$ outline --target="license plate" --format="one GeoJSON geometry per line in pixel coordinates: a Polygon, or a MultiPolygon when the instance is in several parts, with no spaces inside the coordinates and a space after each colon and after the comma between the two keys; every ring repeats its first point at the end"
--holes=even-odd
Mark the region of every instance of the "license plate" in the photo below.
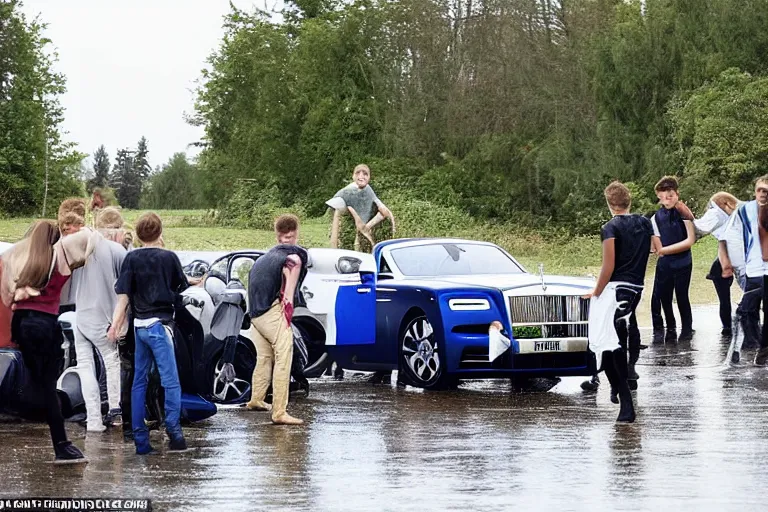
{"type": "Polygon", "coordinates": [[[560,345],[560,341],[536,341],[534,347],[534,352],[541,352],[560,351],[561,349],[560,345]]]}

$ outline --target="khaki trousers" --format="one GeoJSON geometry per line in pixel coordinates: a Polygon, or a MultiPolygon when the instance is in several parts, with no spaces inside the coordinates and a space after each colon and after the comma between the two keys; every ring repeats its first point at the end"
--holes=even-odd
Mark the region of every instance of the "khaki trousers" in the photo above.
{"type": "Polygon", "coordinates": [[[252,394],[251,403],[264,401],[271,380],[273,390],[272,413],[272,419],[276,420],[286,413],[286,409],[289,397],[290,375],[293,352],[293,339],[292,330],[287,324],[284,314],[282,303],[277,299],[268,311],[262,315],[251,320],[252,326],[250,332],[257,354],[257,360],[252,379],[252,394]]]}

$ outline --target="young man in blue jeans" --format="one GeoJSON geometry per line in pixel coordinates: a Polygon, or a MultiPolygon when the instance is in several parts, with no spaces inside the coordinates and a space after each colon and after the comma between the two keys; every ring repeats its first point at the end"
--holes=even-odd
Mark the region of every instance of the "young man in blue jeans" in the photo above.
{"type": "Polygon", "coordinates": [[[173,319],[176,296],[189,286],[176,253],[165,250],[162,238],[162,222],[155,213],[146,213],[139,218],[136,225],[136,234],[144,247],[127,253],[114,289],[119,296],[112,323],[108,333],[109,340],[115,341],[124,327],[127,308],[130,304],[134,321],[135,345],[134,379],[131,394],[132,425],[137,454],[147,454],[153,451],[145,421],[145,398],[151,361],[156,362],[165,394],[165,419],[166,431],[170,439],[169,449],[175,451],[186,450],[187,446],[180,427],[181,391],[174,351],[173,339],[166,324],[173,319]]]}

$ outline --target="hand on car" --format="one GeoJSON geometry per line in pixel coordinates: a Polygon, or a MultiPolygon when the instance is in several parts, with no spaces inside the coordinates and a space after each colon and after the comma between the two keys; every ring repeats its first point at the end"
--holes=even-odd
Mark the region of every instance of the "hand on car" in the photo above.
{"type": "Polygon", "coordinates": [[[592,291],[588,293],[581,296],[581,298],[587,299],[591,299],[593,297],[597,298],[600,294],[596,292],[596,289],[593,289],[592,291]]]}

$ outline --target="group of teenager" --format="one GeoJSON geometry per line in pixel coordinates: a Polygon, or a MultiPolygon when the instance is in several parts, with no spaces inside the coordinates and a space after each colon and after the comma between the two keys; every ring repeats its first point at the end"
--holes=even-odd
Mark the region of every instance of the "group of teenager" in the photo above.
{"type": "MultiPolygon", "coordinates": [[[[594,289],[590,294],[589,337],[590,349],[596,354],[598,370],[604,371],[611,387],[610,401],[620,404],[619,422],[634,422],[635,414],[631,390],[636,389],[639,376],[636,369],[641,347],[636,311],[644,286],[646,268],[651,251],[658,255],[651,299],[651,310],[654,341],[673,342],[691,340],[694,334],[689,292],[693,264],[690,250],[698,236],[713,235],[718,241],[718,253],[707,276],[713,282],[719,301],[723,335],[730,338],[733,329],[731,311],[730,287],[735,279],[744,293],[735,315],[744,334],[744,346],[758,345],[754,364],[765,365],[768,360],[768,326],[764,321],[761,334],[759,310],[762,301],[765,315],[768,272],[768,174],[756,179],[754,200],[742,202],[728,192],[718,192],[710,199],[706,213],[698,220],[680,199],[677,178],[665,175],[654,187],[661,207],[650,217],[630,213],[631,197],[629,189],[619,181],[609,184],[604,193],[612,219],[601,228],[602,250],[602,266],[594,289]],[[677,300],[682,330],[678,336],[673,308],[673,297],[677,300]]],[[[583,382],[582,389],[595,391],[601,383],[596,375],[590,381],[583,382]]]]}
{"type": "MultiPolygon", "coordinates": [[[[75,345],[78,369],[87,413],[86,431],[99,432],[122,422],[125,439],[134,441],[137,455],[153,452],[145,417],[145,398],[151,365],[155,363],[164,390],[165,426],[170,452],[188,449],[180,424],[181,396],[171,325],[181,294],[190,285],[176,254],[165,249],[161,219],[154,213],[143,214],[134,225],[139,248],[133,250],[133,236],[126,232],[120,211],[95,201],[91,203],[92,222],[86,223],[86,205],[83,199],[68,199],[60,206],[58,222],[37,221],[22,240],[3,254],[0,260],[0,318],[10,318],[10,333],[0,332],[19,346],[24,362],[43,395],[56,463],[85,462],[85,456],[67,438],[56,388],[63,352],[57,320],[62,302],[74,302],[76,313],[75,345]],[[103,415],[93,352],[99,352],[106,370],[108,413],[103,415]]],[[[680,200],[677,179],[666,175],[654,187],[661,206],[651,217],[630,213],[631,196],[627,187],[615,181],[603,191],[613,218],[602,227],[602,268],[590,297],[589,337],[599,370],[605,372],[611,387],[611,401],[620,404],[619,422],[632,422],[636,418],[631,391],[637,387],[636,365],[641,348],[636,312],[641,297],[650,252],[658,255],[651,303],[655,340],[671,342],[689,339],[694,335],[688,290],[692,272],[691,247],[699,234],[711,234],[719,240],[718,253],[709,273],[719,297],[723,334],[731,334],[730,286],[735,278],[745,293],[736,313],[748,341],[760,342],[755,362],[764,365],[768,359],[768,325],[759,333],[759,305],[766,305],[768,265],[768,175],[757,179],[754,200],[743,204],[725,191],[714,195],[705,214],[697,220],[680,200]],[[682,328],[678,337],[672,303],[676,295],[682,328]]],[[[248,300],[252,339],[258,356],[252,379],[252,396],[244,409],[270,412],[274,424],[295,425],[304,423],[287,413],[293,344],[291,326],[294,299],[307,270],[308,252],[298,244],[299,220],[295,215],[281,215],[274,224],[277,245],[256,261],[249,273],[248,300]],[[265,401],[270,385],[274,394],[271,405],[265,401]]],[[[331,244],[337,244],[339,213],[349,212],[355,220],[358,233],[370,239],[372,227],[386,217],[394,224],[394,216],[369,188],[370,170],[364,164],[355,168],[352,182],[327,203],[335,210],[331,244]]],[[[600,385],[597,374],[581,386],[592,391],[600,385]]]]}
{"type": "MultiPolygon", "coordinates": [[[[63,305],[72,302],[76,311],[75,346],[78,372],[86,408],[86,432],[100,432],[122,423],[125,440],[134,440],[137,455],[153,453],[145,416],[145,399],[151,366],[155,363],[164,392],[164,424],[170,453],[188,449],[180,424],[181,393],[171,328],[175,309],[189,284],[177,254],[164,248],[162,221],[156,213],[146,213],[136,221],[135,232],[140,248],[132,249],[132,236],[126,232],[120,211],[110,207],[92,209],[93,223],[87,223],[85,200],[74,198],[62,202],[57,223],[45,220],[35,222],[23,239],[5,252],[0,259],[2,309],[0,335],[5,346],[18,346],[33,383],[42,395],[56,463],[82,463],[88,460],[68,439],[56,386],[64,355],[58,317],[63,305]],[[108,412],[103,415],[93,350],[103,358],[106,377],[108,412]]],[[[307,269],[307,251],[297,245],[299,222],[294,215],[283,215],[274,222],[278,245],[256,261],[249,277],[249,304],[252,323],[251,337],[257,349],[257,365],[253,375],[252,397],[246,408],[252,410],[271,410],[274,424],[300,425],[303,421],[286,414],[293,346],[291,324],[295,292],[307,269]],[[273,389],[272,405],[264,402],[270,384],[273,389]]]]}

